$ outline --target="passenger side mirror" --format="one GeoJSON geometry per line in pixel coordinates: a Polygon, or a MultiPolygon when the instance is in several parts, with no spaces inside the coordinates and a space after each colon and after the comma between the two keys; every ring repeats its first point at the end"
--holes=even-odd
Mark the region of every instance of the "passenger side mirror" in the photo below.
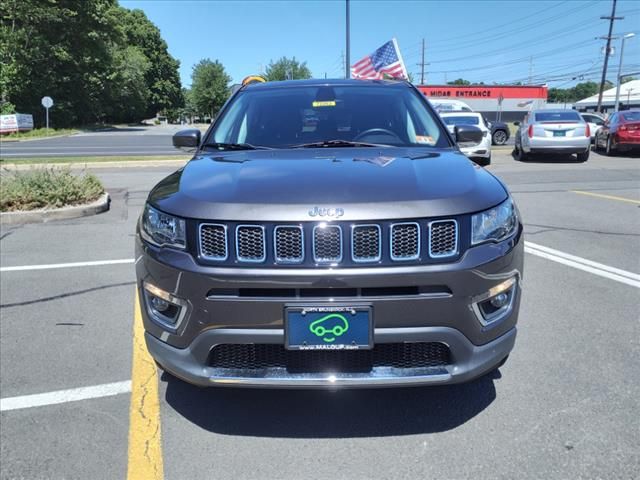
{"type": "Polygon", "coordinates": [[[454,134],[456,143],[461,144],[465,143],[472,144],[479,144],[482,140],[483,136],[483,132],[478,127],[467,125],[457,125],[454,129],[454,134]]]}
{"type": "Polygon", "coordinates": [[[196,129],[189,129],[185,130],[181,130],[173,135],[173,147],[180,149],[187,151],[193,151],[198,148],[201,138],[201,134],[200,130],[196,129]]]}

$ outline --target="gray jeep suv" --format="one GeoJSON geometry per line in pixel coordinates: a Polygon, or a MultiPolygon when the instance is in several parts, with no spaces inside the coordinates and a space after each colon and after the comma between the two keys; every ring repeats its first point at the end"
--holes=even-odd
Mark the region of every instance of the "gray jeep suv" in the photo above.
{"type": "Polygon", "coordinates": [[[197,129],[175,134],[174,146],[196,150],[193,159],[152,189],[139,222],[136,239],[137,282],[148,350],[164,370],[192,384],[279,387],[357,387],[443,384],[467,381],[500,367],[514,346],[523,268],[523,228],[517,208],[503,183],[465,157],[455,144],[479,142],[482,133],[473,126],[458,126],[452,135],[417,89],[405,82],[347,80],[253,83],[238,90],[228,101],[202,139],[197,129]]]}

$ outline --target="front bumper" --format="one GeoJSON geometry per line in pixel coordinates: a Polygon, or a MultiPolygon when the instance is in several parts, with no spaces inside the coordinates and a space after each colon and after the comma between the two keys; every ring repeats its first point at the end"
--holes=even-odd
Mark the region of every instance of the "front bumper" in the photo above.
{"type": "Polygon", "coordinates": [[[461,383],[477,377],[496,367],[514,347],[516,336],[515,327],[493,341],[481,346],[473,345],[465,336],[455,329],[439,327],[426,327],[407,329],[375,329],[375,343],[408,342],[428,342],[435,341],[447,344],[454,353],[455,363],[445,367],[430,367],[410,369],[375,367],[368,373],[289,373],[286,369],[280,368],[257,370],[250,372],[208,367],[206,362],[212,345],[245,341],[248,333],[257,343],[272,344],[283,344],[285,332],[281,329],[250,332],[232,329],[210,330],[202,334],[187,349],[176,349],[147,333],[145,337],[149,353],[171,374],[190,383],[201,386],[282,387],[306,388],[319,387],[351,387],[411,386],[461,383]]]}
{"type": "Polygon", "coordinates": [[[455,383],[470,380],[497,366],[514,346],[520,298],[524,244],[521,224],[518,232],[512,239],[496,244],[486,244],[468,249],[458,261],[446,264],[393,267],[325,269],[223,268],[199,265],[188,253],[152,247],[137,238],[136,249],[138,288],[143,300],[143,284],[151,284],[185,301],[186,314],[176,329],[168,329],[149,316],[145,301],[141,301],[142,313],[148,348],[154,359],[169,372],[193,384],[287,387],[321,387],[334,386],[355,387],[455,383]],[[413,342],[438,342],[449,346],[451,361],[446,366],[411,369],[375,368],[365,373],[290,373],[285,369],[247,369],[237,370],[213,368],[209,361],[211,349],[220,344],[263,344],[284,345],[284,306],[342,305],[346,304],[368,304],[374,313],[374,344],[413,342]],[[480,322],[475,304],[498,284],[516,278],[513,300],[506,316],[487,325],[480,322]],[[277,292],[315,288],[322,293],[315,296],[282,297],[277,292]],[[339,296],[344,289],[355,289],[359,292],[387,289],[396,293],[353,296],[339,296]],[[411,286],[420,286],[420,294],[397,293],[411,286]],[[256,297],[254,291],[269,292],[256,297]],[[243,291],[249,295],[239,296],[234,292],[243,291]]]}

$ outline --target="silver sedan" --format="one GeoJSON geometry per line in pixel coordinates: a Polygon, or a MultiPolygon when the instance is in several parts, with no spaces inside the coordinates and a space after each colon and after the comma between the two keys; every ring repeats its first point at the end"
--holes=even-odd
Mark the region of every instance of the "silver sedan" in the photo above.
{"type": "Polygon", "coordinates": [[[588,160],[590,149],[590,128],[578,112],[570,110],[535,110],[528,113],[522,123],[515,122],[519,127],[515,137],[515,152],[517,160],[524,161],[537,154],[577,154],[577,160],[583,162],[588,160]]]}

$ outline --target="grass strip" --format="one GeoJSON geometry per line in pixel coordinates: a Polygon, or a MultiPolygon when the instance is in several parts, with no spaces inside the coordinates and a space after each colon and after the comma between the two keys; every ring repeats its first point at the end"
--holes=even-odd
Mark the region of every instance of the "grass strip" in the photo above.
{"type": "Polygon", "coordinates": [[[0,211],[5,212],[31,210],[45,208],[60,208],[66,206],[88,203],[97,199],[104,193],[104,188],[96,176],[88,173],[74,174],[68,168],[39,168],[22,171],[9,172],[5,170],[0,173],[0,211]]]}

